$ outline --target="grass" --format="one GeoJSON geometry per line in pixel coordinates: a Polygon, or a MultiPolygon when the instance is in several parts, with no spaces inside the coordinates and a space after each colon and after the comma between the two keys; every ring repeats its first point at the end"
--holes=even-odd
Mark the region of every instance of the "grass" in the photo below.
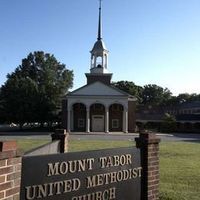
{"type": "Polygon", "coordinates": [[[111,148],[125,147],[134,146],[134,142],[128,141],[114,141],[96,140],[89,140],[91,141],[85,140],[72,140],[71,142],[70,140],[69,151],[73,152],[74,151],[83,151],[92,150],[111,148]]]}
{"type": "MultiPolygon", "coordinates": [[[[160,200],[200,200],[200,143],[180,142],[162,142],[160,145],[160,200]]],[[[83,140],[71,140],[69,147],[70,151],[78,151],[99,149],[106,148],[112,148],[119,147],[132,146],[135,144],[130,141],[107,141],[95,140],[91,141],[83,140]]],[[[48,142],[50,142],[46,140],[20,140],[17,144],[26,151],[30,149],[48,142]]]]}
{"type": "Polygon", "coordinates": [[[169,142],[167,143],[161,143],[160,148],[160,199],[165,200],[200,200],[200,143],[178,142],[169,142]]]}
{"type": "Polygon", "coordinates": [[[47,140],[42,139],[44,140],[32,139],[34,140],[30,139],[23,139],[19,140],[16,140],[17,142],[18,147],[25,152],[29,150],[33,149],[46,143],[50,142],[51,141],[47,140]]]}
{"type": "MultiPolygon", "coordinates": [[[[70,152],[79,151],[98,150],[96,149],[112,148],[123,147],[134,146],[134,142],[128,141],[114,141],[96,140],[89,140],[91,141],[85,140],[71,140],[69,144],[69,150],[70,152]]],[[[21,149],[25,152],[35,148],[51,141],[47,140],[37,140],[39,139],[32,140],[28,139],[24,139],[22,140],[17,140],[17,143],[20,149],[21,149]]]]}

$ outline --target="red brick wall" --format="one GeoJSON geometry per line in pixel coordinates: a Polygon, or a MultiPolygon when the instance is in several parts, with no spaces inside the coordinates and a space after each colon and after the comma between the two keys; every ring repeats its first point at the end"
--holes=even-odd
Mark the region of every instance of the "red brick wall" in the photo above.
{"type": "Polygon", "coordinates": [[[17,150],[17,146],[15,141],[3,141],[5,142],[0,142],[0,199],[6,200],[10,200],[12,199],[16,200],[19,199],[20,186],[21,174],[21,157],[18,151],[17,150]]]}
{"type": "Polygon", "coordinates": [[[132,101],[128,101],[128,131],[131,132],[135,132],[136,124],[135,112],[136,106],[136,102],[132,101]]]}

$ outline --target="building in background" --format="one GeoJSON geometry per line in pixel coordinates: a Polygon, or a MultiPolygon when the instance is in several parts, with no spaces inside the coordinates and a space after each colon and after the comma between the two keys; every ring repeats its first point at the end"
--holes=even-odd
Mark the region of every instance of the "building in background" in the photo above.
{"type": "Polygon", "coordinates": [[[174,120],[176,126],[174,127],[172,131],[175,132],[200,132],[200,101],[193,101],[191,102],[185,102],[172,106],[145,106],[147,107],[142,106],[137,108],[136,115],[136,123],[139,128],[143,128],[157,130],[162,132],[162,126],[164,122],[165,124],[166,118],[166,114],[170,115],[175,121],[174,120]]]}

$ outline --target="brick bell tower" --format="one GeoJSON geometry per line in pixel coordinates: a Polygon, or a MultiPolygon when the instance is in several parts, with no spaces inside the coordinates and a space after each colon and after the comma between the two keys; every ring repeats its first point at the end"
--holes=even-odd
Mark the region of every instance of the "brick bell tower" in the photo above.
{"type": "Polygon", "coordinates": [[[108,68],[108,55],[109,51],[106,48],[105,44],[102,39],[102,31],[101,12],[101,0],[100,0],[99,7],[99,11],[98,30],[97,40],[95,43],[91,51],[90,50],[91,56],[90,73],[87,73],[85,74],[87,78],[87,84],[89,84],[93,83],[97,81],[103,82],[105,84],[110,85],[111,80],[112,76],[112,73],[109,73],[108,68]]]}

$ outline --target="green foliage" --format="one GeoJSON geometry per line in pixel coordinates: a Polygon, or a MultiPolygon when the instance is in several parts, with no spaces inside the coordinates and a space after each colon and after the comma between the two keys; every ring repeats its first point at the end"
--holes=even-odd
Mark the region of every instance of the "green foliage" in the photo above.
{"type": "Polygon", "coordinates": [[[183,94],[179,94],[176,99],[177,99],[177,103],[181,103],[188,102],[190,98],[190,95],[187,93],[181,93],[183,94]]]}
{"type": "Polygon", "coordinates": [[[190,102],[200,101],[200,94],[192,93],[194,94],[182,93],[177,96],[173,96],[167,101],[167,105],[172,106],[181,105],[179,104],[190,102]]]}
{"type": "Polygon", "coordinates": [[[150,84],[146,85],[143,87],[135,85],[133,82],[127,81],[120,81],[118,82],[114,82],[113,85],[121,90],[122,90],[136,97],[137,98],[139,103],[145,105],[164,105],[172,98],[171,93],[167,88],[163,88],[159,86],[154,84],[150,84]]]}
{"type": "Polygon", "coordinates": [[[195,94],[197,93],[192,94],[184,93],[180,94],[177,96],[172,96],[172,94],[168,88],[163,88],[155,84],[148,84],[142,87],[137,85],[136,86],[134,82],[128,81],[120,81],[116,82],[111,83],[119,89],[128,93],[134,96],[138,99],[138,103],[145,106],[147,105],[154,106],[175,106],[185,102],[200,101],[200,94],[195,94]]]}
{"type": "Polygon", "coordinates": [[[11,122],[20,123],[25,122],[25,120],[28,122],[34,119],[36,113],[32,113],[36,105],[35,105],[34,101],[36,94],[37,96],[38,89],[36,85],[31,79],[27,77],[28,78],[21,77],[23,78],[12,77],[12,78],[8,80],[4,86],[2,86],[2,90],[1,95],[3,103],[3,110],[4,116],[6,119],[10,119],[13,121],[11,122]]]}
{"type": "Polygon", "coordinates": [[[176,122],[176,121],[175,117],[167,113],[165,113],[165,118],[164,119],[167,123],[171,123],[176,122]]]}
{"type": "Polygon", "coordinates": [[[200,94],[197,94],[193,93],[195,94],[182,93],[178,95],[177,98],[177,103],[191,102],[194,101],[200,101],[200,94]]]}
{"type": "Polygon", "coordinates": [[[2,86],[1,91],[0,100],[2,108],[0,112],[3,112],[4,119],[8,122],[12,122],[22,124],[26,122],[49,122],[54,120],[57,116],[60,109],[61,103],[61,97],[65,95],[69,88],[71,88],[73,83],[73,72],[65,68],[65,65],[60,63],[56,59],[53,55],[47,54],[41,51],[30,53],[26,58],[22,60],[22,64],[18,66],[14,72],[7,75],[7,79],[6,83],[2,86]]]}
{"type": "Polygon", "coordinates": [[[117,81],[119,82],[115,82],[111,83],[114,84],[112,85],[119,89],[126,92],[131,95],[135,96],[138,100],[138,102],[141,102],[141,96],[143,88],[140,86],[135,85],[134,82],[128,81],[117,81]]]}
{"type": "Polygon", "coordinates": [[[175,117],[167,113],[165,113],[165,116],[162,123],[161,124],[161,130],[159,131],[164,132],[172,132],[176,131],[176,121],[175,117]]]}
{"type": "Polygon", "coordinates": [[[154,105],[162,105],[166,104],[166,103],[171,97],[171,93],[168,88],[163,88],[154,84],[149,84],[144,86],[142,94],[142,102],[143,104],[154,105]]]}

